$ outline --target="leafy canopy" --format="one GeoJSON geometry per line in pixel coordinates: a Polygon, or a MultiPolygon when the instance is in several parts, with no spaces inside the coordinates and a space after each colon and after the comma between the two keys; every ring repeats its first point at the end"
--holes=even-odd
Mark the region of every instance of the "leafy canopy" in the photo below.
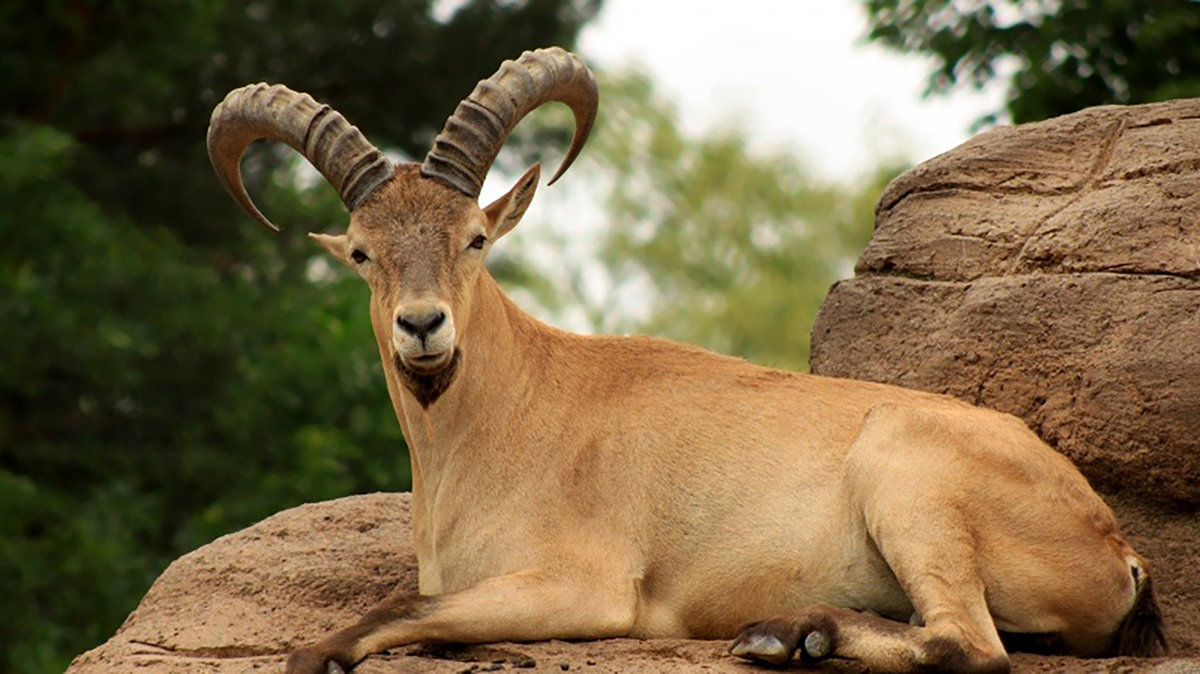
{"type": "Polygon", "coordinates": [[[1008,93],[1007,113],[1015,124],[1044,119],[1095,105],[1144,103],[1200,95],[1200,2],[1175,0],[895,0],[864,0],[870,25],[868,38],[900,51],[930,56],[934,61],[926,92],[943,93],[962,85],[979,88],[998,78],[1006,80],[1008,93]]]}

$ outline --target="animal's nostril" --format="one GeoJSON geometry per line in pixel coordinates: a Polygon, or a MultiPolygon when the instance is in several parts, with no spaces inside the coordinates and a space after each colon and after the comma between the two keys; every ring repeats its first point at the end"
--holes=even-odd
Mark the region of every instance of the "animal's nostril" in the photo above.
{"type": "Polygon", "coordinates": [[[423,338],[427,335],[438,329],[445,321],[445,313],[440,311],[432,314],[418,315],[402,315],[397,318],[397,324],[400,329],[419,338],[423,338]]]}
{"type": "Polygon", "coordinates": [[[426,329],[427,332],[432,332],[438,329],[445,321],[445,316],[444,312],[438,312],[429,323],[426,329]]]}

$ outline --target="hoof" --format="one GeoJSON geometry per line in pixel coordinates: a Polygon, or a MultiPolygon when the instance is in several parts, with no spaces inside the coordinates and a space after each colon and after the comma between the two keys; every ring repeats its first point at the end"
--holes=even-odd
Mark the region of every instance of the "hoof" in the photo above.
{"type": "Polygon", "coordinates": [[[756,660],[778,665],[790,661],[792,653],[778,638],[770,634],[757,633],[747,630],[731,644],[729,651],[732,655],[750,660],[756,660]]]}
{"type": "Polygon", "coordinates": [[[804,663],[813,664],[834,656],[838,637],[838,628],[835,618],[828,612],[833,610],[818,606],[801,613],[767,620],[746,626],[730,645],[729,652],[735,656],[774,665],[783,665],[789,663],[797,652],[804,663]]]}
{"type": "Polygon", "coordinates": [[[326,670],[326,674],[345,674],[345,670],[335,661],[331,660],[327,663],[326,670]]]}
{"type": "Polygon", "coordinates": [[[832,642],[829,636],[824,632],[820,630],[814,630],[805,637],[803,643],[803,650],[806,657],[811,660],[819,660],[828,656],[831,652],[832,642]]]}

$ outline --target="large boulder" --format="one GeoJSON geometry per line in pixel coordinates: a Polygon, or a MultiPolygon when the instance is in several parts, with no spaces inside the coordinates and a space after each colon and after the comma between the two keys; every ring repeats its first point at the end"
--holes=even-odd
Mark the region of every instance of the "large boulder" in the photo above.
{"type": "Polygon", "coordinates": [[[173,562],[153,585],[135,610],[107,644],[76,657],[68,672],[114,673],[142,668],[158,672],[233,672],[281,669],[286,653],[329,631],[353,622],[392,591],[416,592],[417,580],[409,517],[409,495],[374,494],[303,506],[284,511],[247,529],[223,537],[173,562]]]}
{"type": "Polygon", "coordinates": [[[875,235],[856,265],[856,277],[837,284],[826,299],[814,327],[811,366],[815,373],[877,381],[942,393],[1020,416],[1045,440],[1076,463],[1097,488],[1186,509],[1200,508],[1200,98],[1133,107],[1099,107],[1043,122],[992,130],[903,174],[888,186],[877,205],[875,235]]]}

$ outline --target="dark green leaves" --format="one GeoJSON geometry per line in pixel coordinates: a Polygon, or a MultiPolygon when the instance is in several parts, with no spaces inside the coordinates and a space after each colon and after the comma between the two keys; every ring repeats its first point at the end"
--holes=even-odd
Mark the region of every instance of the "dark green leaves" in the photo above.
{"type": "Polygon", "coordinates": [[[1194,39],[1200,29],[1200,3],[1177,0],[1082,0],[1046,1],[990,0],[966,3],[943,0],[865,0],[871,26],[868,38],[902,51],[932,56],[934,67],[929,80],[928,93],[943,93],[961,84],[978,88],[999,77],[1007,80],[1009,117],[1018,123],[1047,118],[1093,105],[1140,103],[1200,95],[1200,41],[1194,39]]]}

